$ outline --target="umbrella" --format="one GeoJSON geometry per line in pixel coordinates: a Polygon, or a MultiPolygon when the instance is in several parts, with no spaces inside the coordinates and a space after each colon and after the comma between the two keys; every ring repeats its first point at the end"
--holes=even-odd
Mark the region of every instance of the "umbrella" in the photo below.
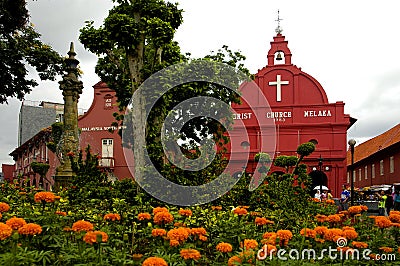
{"type": "MultiPolygon", "coordinates": [[[[314,190],[320,190],[321,188],[321,186],[317,185],[319,186],[314,187],[313,191],[314,190]]],[[[328,187],[323,185],[322,188],[322,190],[329,190],[328,187]]]]}

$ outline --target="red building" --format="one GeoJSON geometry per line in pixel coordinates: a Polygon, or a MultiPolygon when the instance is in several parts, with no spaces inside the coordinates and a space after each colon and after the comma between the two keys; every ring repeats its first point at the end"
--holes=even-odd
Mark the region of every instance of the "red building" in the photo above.
{"type": "Polygon", "coordinates": [[[4,180],[8,181],[11,180],[12,180],[13,176],[14,168],[15,170],[15,165],[6,164],[2,164],[2,171],[4,180]]]}
{"type": "MultiPolygon", "coordinates": [[[[400,183],[400,123],[394,127],[383,133],[367,141],[355,146],[354,150],[353,181],[356,188],[368,187],[374,185],[391,185],[395,183],[400,183]]],[[[348,150],[347,159],[347,164],[348,168],[347,175],[347,183],[350,184],[351,172],[351,154],[348,150]]]]}
{"type": "MultiPolygon", "coordinates": [[[[251,102],[231,106],[236,110],[234,128],[238,127],[240,120],[245,124],[250,141],[245,140],[244,136],[233,132],[231,137],[236,146],[232,145],[232,155],[243,152],[243,149],[250,149],[249,163],[245,171],[255,172],[254,155],[259,152],[267,152],[273,157],[281,155],[296,155],[296,150],[299,144],[310,141],[316,144],[316,151],[304,161],[308,166],[309,171],[314,181],[314,185],[325,184],[331,189],[334,196],[338,196],[341,191],[341,185],[346,182],[346,137],[348,128],[356,121],[344,112],[344,102],[329,103],[328,98],[321,84],[313,77],[302,70],[291,62],[292,55],[288,47],[288,43],[279,32],[273,39],[267,57],[268,65],[256,73],[255,80],[264,97],[268,100],[270,107],[260,104],[258,93],[251,88],[245,85],[241,89],[243,99],[250,99],[251,102]],[[276,137],[274,147],[267,147],[270,136],[262,135],[262,128],[271,125],[271,121],[275,123],[276,137]],[[255,113],[262,118],[257,121],[255,113]],[[260,150],[263,144],[267,150],[260,150]]],[[[284,171],[283,169],[272,166],[270,172],[284,171]]],[[[240,172],[243,166],[238,164],[235,169],[240,172]]]]}
{"type": "MultiPolygon", "coordinates": [[[[94,85],[94,98],[91,106],[87,112],[78,118],[78,125],[81,131],[80,136],[80,146],[83,151],[89,144],[92,153],[101,156],[99,163],[108,173],[111,179],[119,178],[132,177],[127,167],[122,149],[122,142],[121,138],[118,134],[118,128],[112,128],[111,125],[115,120],[113,113],[119,112],[116,100],[115,91],[109,89],[105,83],[101,82],[94,85]],[[111,128],[114,132],[109,132],[111,128]]],[[[42,130],[13,151],[9,154],[14,157],[15,167],[14,177],[21,176],[29,179],[29,185],[39,185],[39,176],[33,172],[30,165],[33,161],[44,162],[50,164],[50,168],[44,181],[44,185],[45,189],[49,189],[54,182],[53,177],[55,174],[56,167],[60,164],[56,154],[52,152],[47,148],[46,143],[49,142],[51,135],[51,127],[42,130]]]]}
{"type": "MultiPolygon", "coordinates": [[[[247,166],[246,172],[255,172],[254,155],[260,152],[268,152],[273,157],[280,155],[297,155],[296,150],[299,144],[310,141],[316,144],[316,151],[304,161],[308,166],[309,173],[313,177],[314,185],[326,185],[331,189],[334,196],[338,196],[341,191],[341,185],[347,182],[346,177],[346,137],[348,128],[356,121],[344,112],[344,102],[329,103],[327,95],[319,82],[300,68],[292,64],[291,59],[292,55],[284,36],[279,32],[273,39],[267,58],[267,65],[255,74],[255,82],[260,89],[245,85],[241,89],[243,99],[250,99],[239,105],[235,104],[232,106],[237,113],[231,136],[231,152],[227,154],[230,158],[235,158],[236,154],[242,154],[245,150],[250,152],[250,162],[247,166]],[[245,124],[246,134],[238,129],[241,122],[245,124]],[[264,134],[266,128],[272,128],[273,135],[264,134]],[[269,103],[262,102],[260,98],[265,98],[269,103]]],[[[86,114],[80,117],[78,123],[81,130],[80,145],[83,150],[89,143],[93,152],[101,155],[100,165],[109,171],[111,177],[131,177],[122,152],[121,139],[115,130],[113,134],[109,132],[111,124],[114,120],[113,113],[119,111],[116,102],[115,92],[107,88],[106,84],[100,82],[94,86],[94,99],[92,105],[86,114]]],[[[50,162],[51,167],[48,176],[50,186],[58,162],[53,153],[49,152],[45,145],[49,137],[48,129],[44,129],[36,135],[11,153],[16,162],[16,174],[20,174],[30,177],[31,184],[37,184],[38,177],[33,174],[30,168],[30,164],[33,160],[50,162]]],[[[233,173],[241,173],[245,166],[241,163],[233,161],[233,173]]],[[[284,169],[271,167],[270,172],[280,172],[284,169]]]]}

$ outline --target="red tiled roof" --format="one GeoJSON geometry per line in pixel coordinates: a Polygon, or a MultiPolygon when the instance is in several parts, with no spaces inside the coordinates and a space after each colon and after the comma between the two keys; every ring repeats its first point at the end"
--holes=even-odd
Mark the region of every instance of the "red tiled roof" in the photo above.
{"type": "MultiPolygon", "coordinates": [[[[354,162],[356,162],[366,158],[375,153],[392,145],[400,142],[400,123],[394,127],[383,133],[367,141],[355,146],[354,153],[354,162]]],[[[351,165],[351,156],[350,149],[347,153],[347,165],[351,165]]]]}

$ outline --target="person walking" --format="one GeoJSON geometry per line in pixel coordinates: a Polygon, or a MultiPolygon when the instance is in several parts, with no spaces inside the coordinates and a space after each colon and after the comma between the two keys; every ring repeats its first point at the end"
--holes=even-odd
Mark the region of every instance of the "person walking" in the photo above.
{"type": "Polygon", "coordinates": [[[333,195],[331,194],[331,190],[328,190],[327,193],[327,199],[329,200],[333,200],[333,195]]]}
{"type": "Polygon", "coordinates": [[[380,194],[377,194],[379,200],[378,205],[379,216],[387,216],[385,215],[386,209],[386,202],[387,196],[385,194],[384,190],[381,190],[380,194]]]}
{"type": "Polygon", "coordinates": [[[321,201],[321,195],[320,190],[317,190],[314,196],[314,198],[315,198],[321,201]]]}
{"type": "Polygon", "coordinates": [[[394,203],[392,194],[389,192],[388,191],[386,196],[387,196],[385,204],[386,210],[386,215],[390,215],[390,212],[393,207],[393,205],[394,203]]]}
{"type": "Polygon", "coordinates": [[[400,211],[400,193],[398,189],[396,192],[395,190],[394,199],[394,210],[396,211],[400,211]]]}
{"type": "Polygon", "coordinates": [[[342,188],[341,196],[340,201],[340,211],[348,210],[348,201],[350,197],[350,193],[347,189],[345,185],[343,185],[342,188]]]}

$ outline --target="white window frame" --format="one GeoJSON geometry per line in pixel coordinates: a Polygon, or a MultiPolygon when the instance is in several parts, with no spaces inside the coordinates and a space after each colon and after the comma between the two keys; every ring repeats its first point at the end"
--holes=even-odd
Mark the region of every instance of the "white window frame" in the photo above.
{"type": "Polygon", "coordinates": [[[365,166],[364,168],[365,180],[369,179],[368,178],[368,166],[365,166]]]}
{"type": "Polygon", "coordinates": [[[394,156],[390,156],[390,173],[394,173],[394,156]]]}
{"type": "Polygon", "coordinates": [[[374,179],[375,177],[375,164],[372,164],[371,167],[371,178],[374,179]]]}

